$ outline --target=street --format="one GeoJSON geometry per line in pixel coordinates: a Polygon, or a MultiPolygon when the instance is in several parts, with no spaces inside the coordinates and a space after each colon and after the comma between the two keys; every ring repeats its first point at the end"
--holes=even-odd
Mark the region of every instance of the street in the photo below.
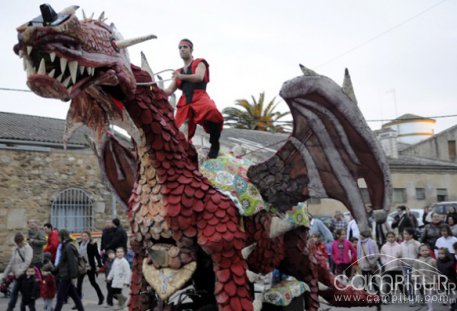
{"type": "MultiPolygon", "coordinates": [[[[98,301],[95,290],[91,286],[87,278],[85,278],[83,285],[83,294],[84,296],[82,300],[84,306],[87,311],[115,310],[116,304],[112,307],[108,308],[105,304],[101,306],[97,305],[98,301]]],[[[427,305],[420,306],[422,305],[411,307],[406,303],[402,304],[398,304],[382,305],[381,310],[386,311],[427,311],[427,305]]],[[[376,311],[376,307],[365,307],[343,308],[331,307],[322,303],[320,310],[325,311],[376,311]]],[[[105,277],[104,275],[99,275],[97,281],[101,288],[106,297],[105,277]]],[[[450,310],[449,306],[444,306],[438,303],[434,303],[433,308],[434,311],[446,311],[450,310]]],[[[0,298],[0,310],[7,310],[8,298],[4,298],[3,294],[0,298]]],[[[63,308],[62,311],[72,311],[73,302],[70,298],[68,302],[63,308]]],[[[39,299],[36,303],[36,310],[43,310],[44,308],[43,300],[39,299]]],[[[15,310],[20,310],[20,301],[21,297],[19,297],[15,310]]],[[[123,291],[124,295],[128,294],[129,289],[125,288],[123,291]]],[[[127,311],[127,308],[123,309],[127,311]]],[[[55,299],[54,304],[55,306],[55,299]]]]}

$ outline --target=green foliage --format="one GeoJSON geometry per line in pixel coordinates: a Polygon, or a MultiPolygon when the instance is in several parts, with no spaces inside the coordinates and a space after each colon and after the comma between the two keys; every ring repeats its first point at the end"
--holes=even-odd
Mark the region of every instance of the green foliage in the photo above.
{"type": "Polygon", "coordinates": [[[283,113],[275,111],[278,103],[275,103],[276,96],[266,104],[265,101],[265,93],[261,92],[258,100],[252,95],[252,103],[245,99],[239,99],[235,101],[235,105],[243,108],[230,107],[226,108],[222,111],[223,112],[226,124],[234,128],[255,130],[273,132],[285,132],[289,130],[288,125],[278,125],[277,121],[281,118],[290,114],[288,111],[283,113]]]}

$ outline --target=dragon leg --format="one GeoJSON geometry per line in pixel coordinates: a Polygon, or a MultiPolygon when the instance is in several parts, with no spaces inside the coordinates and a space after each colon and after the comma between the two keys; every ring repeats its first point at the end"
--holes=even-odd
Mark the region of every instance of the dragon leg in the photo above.
{"type": "Polygon", "coordinates": [[[235,206],[231,200],[219,193],[213,193],[213,195],[207,197],[204,211],[200,215],[198,223],[198,243],[204,251],[211,257],[216,278],[215,291],[216,300],[220,311],[252,311],[253,307],[249,292],[249,282],[246,273],[247,265],[241,254],[241,250],[245,245],[246,237],[244,232],[240,228],[239,215],[235,206]]]}
{"type": "Polygon", "coordinates": [[[150,306],[148,295],[141,295],[140,292],[147,292],[147,283],[143,276],[142,269],[143,259],[147,257],[144,249],[142,243],[138,241],[133,237],[132,237],[130,242],[134,255],[132,267],[132,274],[131,281],[130,294],[129,311],[139,311],[148,310],[150,306]]]}

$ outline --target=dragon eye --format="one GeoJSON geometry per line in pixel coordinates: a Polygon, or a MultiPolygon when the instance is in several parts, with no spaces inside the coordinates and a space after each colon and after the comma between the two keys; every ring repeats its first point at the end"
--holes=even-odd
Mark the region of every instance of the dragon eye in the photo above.
{"type": "Polygon", "coordinates": [[[111,40],[110,38],[111,44],[113,48],[116,52],[120,52],[120,50],[117,45],[116,43],[116,39],[115,38],[111,38],[111,40]]]}

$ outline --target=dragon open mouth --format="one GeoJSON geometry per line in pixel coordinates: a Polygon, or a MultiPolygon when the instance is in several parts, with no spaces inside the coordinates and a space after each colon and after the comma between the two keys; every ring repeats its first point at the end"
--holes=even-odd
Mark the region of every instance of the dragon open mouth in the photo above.
{"type": "Polygon", "coordinates": [[[55,52],[47,52],[27,46],[25,51],[21,49],[20,54],[23,59],[24,70],[27,72],[27,83],[32,90],[42,96],[47,97],[57,97],[63,100],[68,100],[76,95],[75,92],[79,92],[82,88],[82,85],[87,82],[92,78],[96,76],[96,68],[90,66],[84,65],[76,60],[70,60],[64,56],[60,56],[55,52]]]}

